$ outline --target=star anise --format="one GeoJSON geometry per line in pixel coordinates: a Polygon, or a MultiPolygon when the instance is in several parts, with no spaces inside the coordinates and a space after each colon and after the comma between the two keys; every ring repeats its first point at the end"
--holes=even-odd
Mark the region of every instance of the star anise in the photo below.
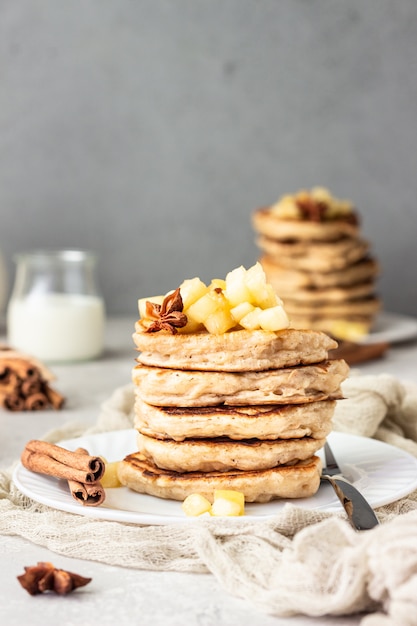
{"type": "Polygon", "coordinates": [[[77,588],[88,584],[93,579],[83,577],[77,574],[60,569],[55,568],[52,563],[46,562],[39,562],[34,566],[29,566],[25,567],[25,573],[17,577],[23,588],[31,595],[36,595],[47,591],[51,591],[61,595],[65,595],[77,588]]]}
{"type": "Polygon", "coordinates": [[[296,198],[296,203],[301,212],[304,219],[315,222],[319,222],[323,221],[327,210],[327,206],[323,201],[318,201],[311,197],[304,196],[301,198],[296,198]]]}
{"type": "Polygon", "coordinates": [[[166,330],[173,334],[177,333],[177,329],[185,326],[188,320],[186,315],[183,312],[183,303],[179,287],[173,292],[164,298],[162,305],[146,301],[146,313],[147,317],[154,320],[145,332],[157,332],[161,330],[166,330]]]}

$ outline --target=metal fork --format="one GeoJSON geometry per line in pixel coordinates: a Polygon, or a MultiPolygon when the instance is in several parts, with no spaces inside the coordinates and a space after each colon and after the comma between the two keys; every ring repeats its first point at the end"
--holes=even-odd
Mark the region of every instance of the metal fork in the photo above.
{"type": "Polygon", "coordinates": [[[346,512],[351,525],[357,530],[368,530],[380,524],[372,508],[357,488],[348,481],[343,475],[328,442],[326,441],[324,449],[326,467],[323,468],[322,473],[321,480],[330,483],[346,512]]]}

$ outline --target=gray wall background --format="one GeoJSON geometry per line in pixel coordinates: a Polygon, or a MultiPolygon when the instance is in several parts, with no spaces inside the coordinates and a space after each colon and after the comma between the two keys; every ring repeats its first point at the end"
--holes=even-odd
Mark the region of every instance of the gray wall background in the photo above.
{"type": "Polygon", "coordinates": [[[361,212],[363,230],[383,268],[378,288],[387,310],[417,315],[417,289],[414,269],[417,264],[417,6],[415,0],[18,0],[0,0],[0,247],[6,259],[11,283],[14,275],[13,254],[30,248],[88,247],[99,254],[99,276],[109,314],[137,315],[137,298],[163,292],[196,275],[207,281],[239,265],[252,266],[258,255],[249,215],[256,207],[275,201],[281,194],[318,184],[328,186],[336,196],[352,198],[361,212]]]}

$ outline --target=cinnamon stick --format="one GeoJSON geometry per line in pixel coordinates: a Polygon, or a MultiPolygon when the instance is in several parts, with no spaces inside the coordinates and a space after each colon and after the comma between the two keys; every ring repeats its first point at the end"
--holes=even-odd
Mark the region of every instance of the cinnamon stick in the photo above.
{"type": "Polygon", "coordinates": [[[19,385],[19,379],[16,373],[9,368],[10,367],[5,367],[3,376],[0,376],[0,394],[5,396],[14,391],[19,385]]]}
{"type": "MultiPolygon", "coordinates": [[[[74,499],[86,506],[96,506],[102,504],[105,499],[105,491],[100,481],[90,484],[82,483],[72,480],[68,480],[68,485],[74,499]]],[[[78,448],[74,451],[78,454],[88,455],[88,451],[82,448],[78,448]]]]}
{"type": "Polygon", "coordinates": [[[38,379],[27,379],[21,382],[21,391],[23,396],[26,397],[30,396],[34,394],[42,391],[42,382],[40,378],[38,379]]]}
{"type": "Polygon", "coordinates": [[[49,381],[53,379],[52,373],[37,360],[10,349],[2,348],[0,352],[0,405],[11,411],[32,411],[45,409],[51,406],[56,410],[62,408],[65,398],[49,386],[49,381]]]}
{"type": "Polygon", "coordinates": [[[105,499],[105,490],[99,481],[95,483],[91,484],[80,483],[80,482],[69,480],[68,485],[72,495],[75,500],[85,506],[97,506],[102,504],[105,499]]]}
{"type": "Polygon", "coordinates": [[[49,402],[55,410],[61,409],[65,401],[65,398],[55,390],[50,387],[49,385],[45,385],[45,389],[44,390],[49,402]]]}
{"type": "Polygon", "coordinates": [[[0,382],[2,385],[8,383],[10,377],[11,371],[7,364],[0,364],[0,382]]]}
{"type": "Polygon", "coordinates": [[[7,356],[2,358],[3,366],[8,367],[14,371],[20,379],[25,380],[36,380],[40,379],[40,373],[38,369],[33,363],[26,360],[20,357],[11,357],[9,352],[6,352],[7,356]]]}
{"type": "Polygon", "coordinates": [[[41,392],[37,392],[27,396],[24,401],[24,410],[28,410],[32,411],[45,409],[48,405],[48,400],[46,395],[41,392]]]}
{"type": "Polygon", "coordinates": [[[41,361],[34,357],[15,350],[7,346],[0,346],[0,359],[2,363],[8,364],[14,367],[17,360],[17,364],[22,374],[25,374],[25,367],[30,369],[37,370],[40,374],[42,379],[49,382],[55,379],[54,374],[41,361]]]}
{"type": "Polygon", "coordinates": [[[67,480],[73,480],[80,483],[95,483],[99,481],[104,474],[105,466],[103,460],[99,457],[83,453],[73,452],[54,444],[38,440],[32,440],[27,443],[21,455],[22,464],[29,470],[67,480]]]}
{"type": "Polygon", "coordinates": [[[11,411],[20,411],[24,410],[24,398],[17,392],[11,393],[4,397],[3,403],[6,408],[11,411]]]}

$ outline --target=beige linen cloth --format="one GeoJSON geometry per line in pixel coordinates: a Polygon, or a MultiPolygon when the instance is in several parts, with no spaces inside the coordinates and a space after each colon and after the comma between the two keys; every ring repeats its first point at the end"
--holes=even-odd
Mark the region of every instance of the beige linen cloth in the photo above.
{"type": "MultiPolygon", "coordinates": [[[[361,626],[413,626],[417,624],[417,491],[394,503],[376,510],[382,525],[369,531],[357,532],[350,527],[343,511],[339,514],[304,510],[294,503],[288,504],[273,518],[254,522],[240,518],[185,519],[182,525],[144,526],[92,519],[52,509],[32,501],[18,491],[11,481],[11,470],[0,472],[0,534],[18,535],[60,554],[133,568],[189,572],[212,573],[227,591],[252,603],[265,612],[281,616],[290,616],[298,613],[313,616],[362,613],[361,626]]],[[[397,446],[417,457],[417,390],[388,375],[362,376],[352,374],[343,385],[345,400],[339,401],[334,420],[335,430],[376,438],[397,446]]],[[[103,406],[96,425],[89,433],[132,428],[133,388],[128,385],[116,390],[103,406]]],[[[70,424],[66,428],[51,432],[44,438],[54,442],[86,433],[81,424],[70,424]]]]}

